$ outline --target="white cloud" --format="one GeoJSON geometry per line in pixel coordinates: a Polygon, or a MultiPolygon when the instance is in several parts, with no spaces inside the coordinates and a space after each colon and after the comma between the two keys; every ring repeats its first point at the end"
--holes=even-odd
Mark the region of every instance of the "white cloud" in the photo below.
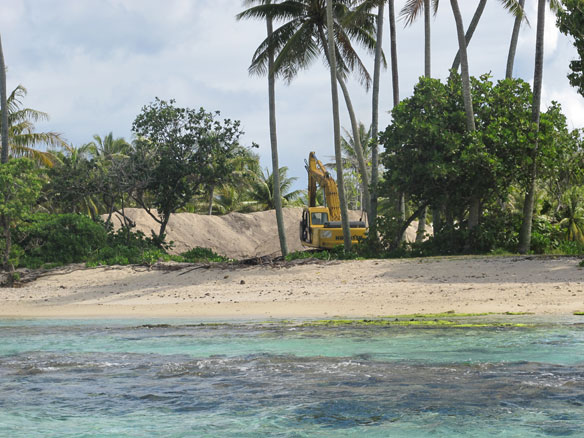
{"type": "MultiPolygon", "coordinates": [[[[265,37],[265,24],[257,21],[236,21],[234,16],[244,8],[239,0],[42,0],[2,0],[0,24],[8,72],[9,88],[21,83],[30,90],[24,104],[50,113],[52,119],[38,128],[60,131],[76,145],[89,141],[93,135],[113,131],[116,136],[130,137],[132,122],[142,107],[157,96],[164,99],[175,98],[180,105],[221,110],[223,116],[241,120],[246,134],[244,142],[259,142],[263,166],[270,166],[267,103],[267,86],[265,77],[249,77],[247,69],[254,51],[265,37]]],[[[304,158],[314,149],[324,159],[333,155],[331,105],[329,75],[322,62],[316,61],[310,69],[301,73],[289,86],[277,83],[277,115],[281,165],[289,166],[291,175],[299,177],[297,188],[305,186],[304,158]]],[[[513,18],[503,11],[499,2],[489,2],[469,47],[470,68],[473,76],[491,71],[497,80],[503,76],[513,18]]],[[[557,33],[551,15],[546,23],[546,60],[544,76],[544,104],[553,99],[561,101],[572,126],[583,126],[582,99],[567,82],[568,63],[575,53],[564,36],[557,33]]],[[[408,97],[423,70],[423,24],[420,20],[406,30],[398,23],[398,43],[401,98],[408,97]]],[[[450,4],[444,1],[432,23],[432,72],[435,77],[445,78],[458,48],[450,4]]],[[[515,75],[532,79],[536,15],[532,2],[527,2],[531,28],[523,27],[517,53],[515,75]]],[[[352,79],[349,84],[358,119],[369,125],[371,116],[370,95],[352,79]]],[[[381,82],[381,127],[388,123],[392,99],[391,76],[389,70],[383,72],[381,82]]],[[[470,21],[476,2],[460,2],[465,24],[470,21]]],[[[342,125],[350,127],[344,104],[341,97],[342,125]]],[[[383,47],[389,59],[387,14],[383,47]]],[[[371,67],[373,58],[364,54],[363,60],[371,67]]],[[[396,2],[396,13],[403,7],[403,0],[396,2]]]]}

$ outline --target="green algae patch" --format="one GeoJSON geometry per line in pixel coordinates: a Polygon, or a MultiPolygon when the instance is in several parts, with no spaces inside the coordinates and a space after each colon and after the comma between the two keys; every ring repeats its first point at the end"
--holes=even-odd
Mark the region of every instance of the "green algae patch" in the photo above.
{"type": "Polygon", "coordinates": [[[314,327],[318,326],[333,327],[355,327],[378,326],[407,326],[430,327],[474,328],[487,327],[528,327],[530,324],[516,323],[492,322],[473,322],[467,321],[463,322],[459,321],[442,319],[385,319],[341,320],[337,319],[309,321],[301,324],[304,327],[314,327]]]}
{"type": "Polygon", "coordinates": [[[423,314],[419,313],[415,314],[397,315],[389,315],[382,317],[385,318],[447,318],[458,318],[477,317],[482,316],[493,315],[496,313],[456,313],[453,311],[447,311],[447,312],[423,314]]]}
{"type": "Polygon", "coordinates": [[[386,315],[381,318],[446,318],[468,318],[495,315],[522,316],[523,315],[531,315],[534,313],[528,312],[507,312],[499,313],[495,312],[473,313],[456,313],[453,311],[447,311],[447,312],[423,314],[419,313],[415,314],[397,315],[386,315]]]}

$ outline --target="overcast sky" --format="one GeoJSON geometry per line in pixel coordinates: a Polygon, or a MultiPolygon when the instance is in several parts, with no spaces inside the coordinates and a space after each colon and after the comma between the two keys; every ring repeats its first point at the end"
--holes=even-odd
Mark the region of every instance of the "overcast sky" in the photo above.
{"type": "MultiPolygon", "coordinates": [[[[271,169],[267,105],[267,78],[249,77],[247,69],[253,53],[265,36],[265,23],[252,21],[238,22],[234,16],[243,9],[242,0],[0,0],[0,30],[4,50],[9,92],[20,83],[29,90],[24,105],[50,113],[50,122],[38,124],[38,129],[60,132],[72,145],[79,146],[92,140],[94,134],[131,138],[131,124],[142,107],[158,97],[165,100],[174,98],[180,106],[221,111],[222,117],[241,120],[245,133],[243,144],[258,143],[262,165],[271,169]]],[[[295,188],[305,188],[306,178],[303,161],[313,149],[325,163],[334,155],[329,74],[321,61],[317,61],[290,84],[277,83],[276,96],[280,165],[290,167],[289,175],[299,177],[295,188]]],[[[543,106],[554,100],[561,102],[571,128],[584,127],[584,99],[570,86],[566,77],[569,61],[576,56],[571,41],[555,29],[555,17],[550,15],[546,23],[543,106]]],[[[490,0],[469,47],[469,60],[471,76],[490,72],[496,80],[504,77],[507,52],[513,21],[496,0],[490,0]]],[[[398,22],[398,55],[401,97],[408,97],[423,69],[423,24],[421,19],[408,29],[398,22]]],[[[445,79],[457,48],[456,33],[449,2],[443,1],[432,23],[432,76],[445,79]]],[[[524,26],[520,35],[514,75],[532,83],[537,1],[527,0],[526,13],[533,27],[524,26]]],[[[352,96],[358,119],[368,127],[371,121],[371,95],[351,79],[352,96]]],[[[382,73],[380,128],[389,124],[392,98],[390,73],[388,69],[382,73]]],[[[465,26],[469,23],[477,1],[460,0],[465,26]]],[[[344,103],[341,99],[342,127],[350,127],[344,103]]],[[[383,48],[389,56],[387,12],[383,48]]],[[[400,10],[406,0],[397,0],[396,11],[400,10]]],[[[373,59],[366,56],[363,60],[372,67],[373,59]]]]}

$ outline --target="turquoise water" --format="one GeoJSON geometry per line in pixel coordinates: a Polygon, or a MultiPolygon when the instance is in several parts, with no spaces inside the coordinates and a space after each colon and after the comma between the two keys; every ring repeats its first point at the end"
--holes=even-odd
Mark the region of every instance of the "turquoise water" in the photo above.
{"type": "Polygon", "coordinates": [[[557,436],[584,437],[584,325],[577,319],[560,321],[534,321],[524,317],[521,322],[536,322],[533,326],[517,327],[434,328],[389,326],[333,327],[308,327],[283,323],[200,324],[196,321],[80,320],[0,320],[0,438],[39,437],[383,437],[534,437],[557,436]]]}

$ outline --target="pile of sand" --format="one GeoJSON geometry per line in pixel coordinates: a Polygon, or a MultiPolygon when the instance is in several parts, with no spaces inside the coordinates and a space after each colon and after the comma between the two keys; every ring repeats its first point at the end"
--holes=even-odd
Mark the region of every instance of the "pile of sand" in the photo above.
{"type": "MultiPolygon", "coordinates": [[[[239,259],[269,255],[276,256],[281,254],[276,222],[275,210],[244,214],[240,213],[232,213],[222,216],[201,215],[190,213],[180,213],[172,215],[168,224],[166,232],[168,241],[175,242],[171,252],[180,253],[195,247],[209,248],[215,252],[230,258],[239,259]]],[[[299,224],[303,208],[285,208],[283,211],[287,242],[289,252],[298,251],[304,249],[301,245],[299,237],[299,224]]],[[[136,223],[136,229],[144,232],[147,236],[151,236],[151,230],[158,232],[159,224],[142,209],[126,209],[125,214],[136,223]]],[[[412,224],[407,233],[408,240],[413,240],[415,236],[416,224],[412,224]]],[[[353,210],[350,214],[350,220],[360,220],[361,212],[353,210]]],[[[116,215],[113,219],[115,227],[122,225],[121,217],[116,215]]]]}

